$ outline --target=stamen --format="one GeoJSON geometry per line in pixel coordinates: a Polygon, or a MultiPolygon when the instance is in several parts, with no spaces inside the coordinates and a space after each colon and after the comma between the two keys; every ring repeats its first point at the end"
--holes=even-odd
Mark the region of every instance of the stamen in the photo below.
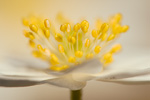
{"type": "Polygon", "coordinates": [[[110,52],[113,53],[115,53],[121,50],[121,48],[122,48],[120,44],[117,44],[113,46],[110,52]]]}
{"type": "Polygon", "coordinates": [[[29,26],[32,31],[36,33],[37,33],[38,29],[36,25],[32,24],[29,25],[29,26]]]}
{"type": "Polygon", "coordinates": [[[49,38],[50,36],[50,31],[47,29],[46,28],[44,35],[45,33],[46,38],[49,38]]]}
{"type": "Polygon", "coordinates": [[[64,53],[64,49],[62,45],[60,44],[59,43],[58,48],[60,53],[64,53]]]}
{"type": "Polygon", "coordinates": [[[91,40],[87,39],[86,38],[85,47],[89,47],[90,45],[90,41],[91,40]]]}
{"type": "Polygon", "coordinates": [[[98,33],[96,30],[92,30],[92,36],[95,38],[97,38],[99,34],[98,33]]]}
{"type": "Polygon", "coordinates": [[[86,58],[89,59],[93,58],[93,53],[90,53],[86,55],[86,58]]]}
{"type": "Polygon", "coordinates": [[[73,63],[77,62],[76,61],[75,57],[69,57],[68,62],[73,63]]]}
{"type": "Polygon", "coordinates": [[[45,19],[44,22],[45,27],[49,29],[50,29],[50,25],[51,27],[50,22],[48,19],[45,19]]]}
{"type": "Polygon", "coordinates": [[[61,34],[57,33],[56,35],[55,33],[55,38],[58,42],[62,42],[63,38],[61,34]]]}
{"type": "Polygon", "coordinates": [[[127,25],[121,25],[122,15],[118,13],[109,20],[108,22],[104,23],[100,19],[96,21],[96,26],[94,29],[90,29],[88,21],[84,20],[80,23],[72,24],[71,22],[59,15],[58,18],[61,22],[61,24],[60,29],[61,33],[57,33],[58,30],[55,29],[53,24],[51,23],[50,23],[49,19],[44,19],[40,17],[36,17],[34,16],[30,18],[25,18],[22,20],[24,25],[29,27],[31,31],[28,31],[24,30],[24,36],[28,38],[29,40],[29,44],[33,51],[32,53],[34,57],[39,58],[46,61],[51,64],[50,70],[57,71],[62,71],[74,66],[80,64],[85,61],[85,60],[95,58],[93,57],[99,58],[104,67],[111,63],[113,60],[113,55],[121,50],[121,45],[119,44],[114,45],[111,49],[107,49],[109,45],[111,45],[114,41],[120,37],[121,33],[122,33],[126,32],[129,28],[129,26],[127,25]]]}
{"type": "Polygon", "coordinates": [[[52,65],[54,65],[59,64],[57,56],[55,54],[51,54],[51,58],[50,61],[52,65]]]}
{"type": "Polygon", "coordinates": [[[29,40],[29,45],[33,48],[35,48],[35,43],[31,40],[29,40]]]}
{"type": "Polygon", "coordinates": [[[115,38],[115,34],[110,34],[110,35],[107,40],[108,41],[113,40],[115,38]]]}
{"type": "Polygon", "coordinates": [[[75,52],[75,56],[79,58],[81,58],[83,56],[83,52],[78,50],[78,51],[75,52]]]}
{"type": "Polygon", "coordinates": [[[64,65],[60,67],[58,66],[51,66],[50,69],[54,71],[62,71],[68,69],[70,67],[68,65],[64,65]]]}
{"type": "Polygon", "coordinates": [[[94,50],[97,55],[100,51],[101,49],[101,47],[99,45],[97,46],[96,46],[94,50]]]}

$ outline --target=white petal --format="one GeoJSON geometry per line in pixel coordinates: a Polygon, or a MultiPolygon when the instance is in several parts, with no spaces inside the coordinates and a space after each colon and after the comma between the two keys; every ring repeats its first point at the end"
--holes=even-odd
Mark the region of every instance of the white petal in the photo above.
{"type": "Polygon", "coordinates": [[[54,79],[46,80],[45,83],[47,83],[61,87],[68,88],[72,90],[78,90],[83,88],[84,86],[85,88],[86,82],[81,82],[77,81],[72,78],[72,74],[67,74],[69,75],[64,76],[54,79]]]}
{"type": "Polygon", "coordinates": [[[73,74],[73,78],[78,81],[86,81],[88,77],[89,78],[90,78],[92,74],[93,75],[97,74],[101,72],[103,68],[99,60],[97,59],[93,59],[91,60],[90,60],[80,65],[76,66],[78,68],[76,69],[71,72],[73,74]]]}
{"type": "Polygon", "coordinates": [[[100,81],[111,82],[123,84],[127,84],[131,85],[134,84],[132,85],[146,84],[150,84],[150,73],[149,75],[145,75],[128,78],[118,79],[104,80],[102,80],[100,81]]]}
{"type": "Polygon", "coordinates": [[[50,79],[56,78],[56,76],[49,75],[43,71],[38,69],[32,68],[28,66],[26,66],[28,65],[22,62],[20,62],[16,63],[18,62],[12,63],[8,62],[8,60],[0,60],[0,86],[24,86],[38,84],[42,81],[50,79]]]}

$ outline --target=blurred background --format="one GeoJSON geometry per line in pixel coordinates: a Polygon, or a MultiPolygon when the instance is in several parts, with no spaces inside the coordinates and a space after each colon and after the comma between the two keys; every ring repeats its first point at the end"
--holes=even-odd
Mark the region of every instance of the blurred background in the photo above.
{"type": "MultiPolygon", "coordinates": [[[[31,13],[35,13],[39,15],[43,15],[50,18],[54,18],[57,13],[61,11],[70,19],[74,21],[79,21],[77,20],[83,17],[91,23],[93,23],[95,18],[99,17],[102,18],[107,19],[109,16],[119,12],[123,14],[123,24],[126,24],[130,26],[130,30],[127,33],[123,34],[119,41],[123,46],[123,53],[119,55],[120,57],[124,54],[141,56],[144,55],[150,55],[150,0],[0,0],[0,54],[13,54],[17,53],[17,57],[25,54],[29,54],[30,50],[28,48],[27,43],[27,39],[22,35],[22,31],[24,28],[21,22],[22,17],[24,17],[31,13]],[[128,53],[126,52],[134,52],[134,54],[128,53]]],[[[123,100],[150,100],[150,85],[127,85],[129,86],[119,84],[99,82],[95,81],[90,81],[84,89],[84,97],[83,95],[84,100],[110,100],[114,99],[123,100]]],[[[38,86],[27,87],[19,88],[4,88],[0,87],[0,100],[69,100],[69,90],[67,89],[57,87],[50,85],[40,85],[38,86]]],[[[117,63],[117,58],[116,61],[117,63]]]]}

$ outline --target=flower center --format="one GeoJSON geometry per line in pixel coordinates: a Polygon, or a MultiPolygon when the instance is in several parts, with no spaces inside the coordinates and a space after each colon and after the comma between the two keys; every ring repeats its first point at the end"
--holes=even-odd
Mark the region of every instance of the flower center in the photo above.
{"type": "MultiPolygon", "coordinates": [[[[112,16],[107,23],[103,23],[102,21],[98,20],[96,22],[96,28],[92,30],[89,27],[89,22],[85,20],[79,23],[74,24],[68,23],[70,22],[61,25],[59,31],[56,30],[52,24],[49,19],[38,18],[38,17],[33,16],[26,18],[23,19],[23,24],[28,27],[29,30],[24,30],[24,34],[29,40],[29,44],[32,48],[32,52],[33,56],[44,60],[50,63],[50,70],[57,71],[62,71],[81,63],[88,59],[93,59],[91,58],[96,57],[103,63],[104,67],[111,63],[113,60],[113,54],[121,50],[121,46],[122,45],[118,44],[111,46],[114,41],[119,37],[121,33],[123,33],[127,31],[129,27],[126,25],[122,26],[121,24],[121,20],[122,18],[121,14],[117,14],[113,16],[112,16]]],[[[61,18],[60,18],[62,22],[65,19],[61,18]]]]}

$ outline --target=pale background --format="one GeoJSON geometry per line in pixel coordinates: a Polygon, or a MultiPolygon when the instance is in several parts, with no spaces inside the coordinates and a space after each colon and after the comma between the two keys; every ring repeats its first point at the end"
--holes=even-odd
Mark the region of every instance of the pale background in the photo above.
{"type": "MultiPolygon", "coordinates": [[[[84,17],[91,22],[97,17],[101,17],[107,19],[109,15],[111,15],[120,12],[124,15],[123,24],[127,24],[130,25],[130,29],[127,33],[123,35],[119,42],[123,44],[124,50],[123,52],[129,52],[135,50],[136,54],[143,55],[145,54],[150,55],[150,0],[0,0],[0,48],[1,54],[4,53],[10,54],[11,53],[17,53],[21,56],[23,53],[27,53],[30,51],[27,49],[26,40],[22,34],[23,27],[21,23],[21,18],[33,12],[38,14],[42,14],[53,18],[57,13],[59,11],[61,11],[72,20],[77,21],[79,18],[84,17]],[[128,49],[132,47],[133,49],[128,49]]],[[[84,100],[115,100],[113,99],[122,100],[150,100],[150,85],[127,86],[123,85],[116,84],[91,81],[87,85],[84,89],[84,97],[83,95],[84,100]]],[[[45,85],[39,85],[41,86],[36,86],[21,88],[0,88],[0,100],[69,100],[69,90],[53,86],[45,85]]]]}

